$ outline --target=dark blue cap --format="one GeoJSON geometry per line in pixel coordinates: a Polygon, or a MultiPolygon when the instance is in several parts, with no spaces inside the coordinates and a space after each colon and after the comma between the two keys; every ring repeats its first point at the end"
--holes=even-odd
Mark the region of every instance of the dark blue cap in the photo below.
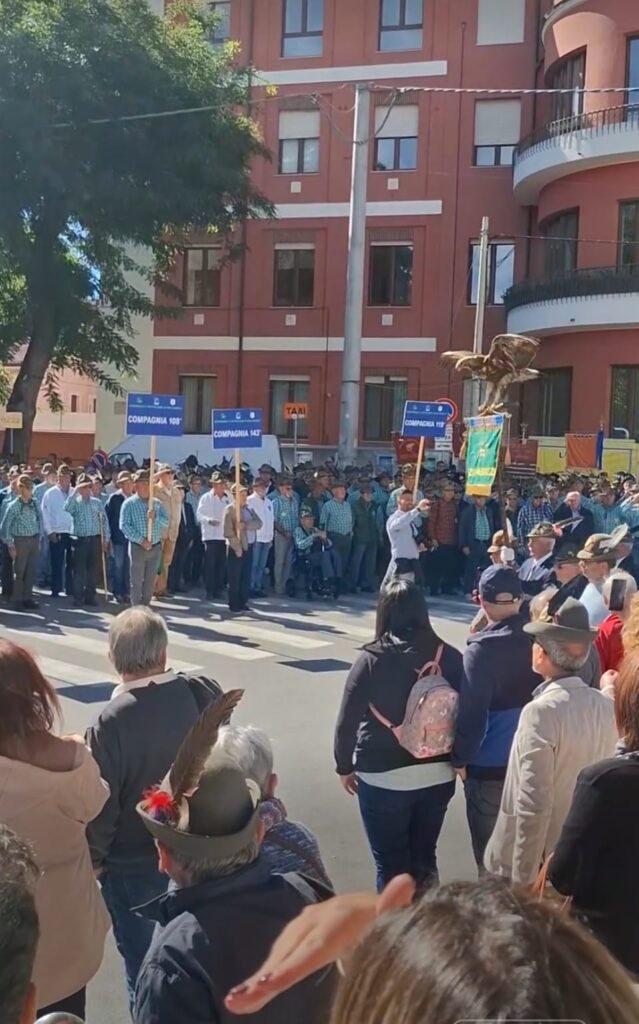
{"type": "Polygon", "coordinates": [[[510,603],[522,597],[523,593],[522,585],[519,576],[513,569],[498,565],[492,565],[484,571],[479,580],[479,593],[488,603],[501,604],[510,603]]]}

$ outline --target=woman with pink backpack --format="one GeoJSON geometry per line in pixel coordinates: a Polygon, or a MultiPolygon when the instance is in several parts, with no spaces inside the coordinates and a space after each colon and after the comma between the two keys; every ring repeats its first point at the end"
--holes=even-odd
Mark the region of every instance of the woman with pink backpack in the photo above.
{"type": "Polygon", "coordinates": [[[348,675],[335,733],[336,771],[346,792],[358,796],[360,811],[377,870],[377,886],[380,891],[393,877],[408,872],[422,888],[438,882],[436,848],[447,808],[454,793],[456,776],[450,758],[455,735],[458,697],[462,676],[462,654],[439,638],[431,626],[424,591],[409,580],[396,579],[382,590],[378,604],[375,642],[366,646],[348,675]]]}

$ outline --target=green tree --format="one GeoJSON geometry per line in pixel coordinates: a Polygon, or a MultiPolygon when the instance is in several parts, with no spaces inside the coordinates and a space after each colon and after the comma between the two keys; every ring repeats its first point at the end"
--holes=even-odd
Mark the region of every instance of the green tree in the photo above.
{"type": "Polygon", "coordinates": [[[56,374],[66,366],[84,372],[117,394],[112,368],[134,374],[137,350],[131,345],[132,317],[180,315],[166,297],[173,294],[167,279],[176,255],[189,231],[214,231],[231,245],[235,225],[243,218],[271,213],[270,204],[250,186],[250,160],[265,153],[256,128],[242,112],[247,96],[248,72],[237,66],[234,48],[213,49],[207,40],[212,25],[197,0],[173,0],[164,19],[153,14],[145,0],[0,0],[0,362],[8,362],[21,343],[28,346],[6,407],[23,413],[24,429],[16,434],[17,455],[27,458],[39,390],[44,382],[52,406],[57,407],[56,374]],[[144,281],[163,291],[159,304],[149,299],[144,281]],[[180,110],[196,112],[143,118],[138,115],[180,110]],[[140,251],[151,258],[133,258],[140,251]]]}

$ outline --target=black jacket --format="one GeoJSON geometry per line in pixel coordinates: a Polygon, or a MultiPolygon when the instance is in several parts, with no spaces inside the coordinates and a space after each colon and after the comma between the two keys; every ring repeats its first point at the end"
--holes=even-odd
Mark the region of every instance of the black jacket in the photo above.
{"type": "Polygon", "coordinates": [[[549,878],[559,892],[573,897],[573,908],[586,922],[597,937],[628,970],[639,976],[639,886],[636,881],[639,861],[639,755],[631,754],[601,761],[584,769],[578,777],[572,803],[550,865],[549,878]]]}
{"type": "Polygon", "coordinates": [[[118,546],[127,546],[128,542],[121,530],[119,526],[121,508],[126,496],[119,490],[110,495],[105,506],[105,511],[109,524],[112,544],[118,546]]]}
{"type": "Polygon", "coordinates": [[[548,606],[548,614],[554,615],[569,597],[579,600],[588,583],[588,579],[581,573],[570,581],[562,585],[557,592],[550,600],[548,606]]]}
{"type": "Polygon", "coordinates": [[[505,778],[510,750],[522,708],[531,700],[533,691],[542,680],[532,669],[532,638],[522,631],[528,620],[528,608],[524,607],[521,612],[501,622],[488,625],[484,630],[469,637],[463,659],[463,683],[460,696],[457,731],[452,760],[456,767],[466,766],[469,777],[497,780],[505,778]]]}
{"type": "MultiPolygon", "coordinates": [[[[563,540],[579,546],[581,548],[592,534],[596,532],[594,522],[594,518],[592,512],[582,506],[579,512],[579,516],[582,517],[582,522],[577,525],[573,530],[570,525],[563,529],[563,540]]],[[[556,510],[553,516],[553,521],[558,522],[572,518],[572,510],[564,501],[556,510]]]]}
{"type": "MultiPolygon", "coordinates": [[[[239,1020],[224,1008],[224,999],[229,990],[253,974],[264,960],[286,924],[298,916],[306,905],[320,901],[317,893],[302,876],[271,874],[267,863],[261,859],[229,876],[170,892],[140,909],[144,916],[160,923],[139,973],[136,988],[134,1019],[137,1024],[232,1024],[239,1020]]],[[[295,985],[249,1019],[257,1024],[324,1024],[329,1019],[336,974],[331,966],[295,985]]]]}
{"type": "MultiPolygon", "coordinates": [[[[336,727],[334,747],[336,770],[339,775],[348,775],[355,769],[372,773],[389,771],[401,767],[422,763],[401,746],[391,731],[376,719],[368,706],[372,703],[386,719],[396,725],[403,721],[408,698],[417,678],[417,671],[437,653],[425,646],[422,638],[416,637],[414,644],[402,642],[392,646],[377,642],[364,649],[348,676],[336,727]]],[[[460,690],[462,673],[462,656],[456,649],[444,644],[441,666],[442,674],[453,688],[460,690]]],[[[446,756],[431,760],[445,761],[450,759],[446,756]]]]}
{"type": "Polygon", "coordinates": [[[184,737],[199,715],[222,691],[215,681],[177,675],[175,679],[127,691],[108,703],[93,726],[88,729],[86,739],[104,779],[110,787],[110,796],[99,816],[86,828],[93,866],[121,873],[137,873],[157,865],[157,853],[153,842],[135,809],[145,790],[161,782],[169,769],[184,737]]]}

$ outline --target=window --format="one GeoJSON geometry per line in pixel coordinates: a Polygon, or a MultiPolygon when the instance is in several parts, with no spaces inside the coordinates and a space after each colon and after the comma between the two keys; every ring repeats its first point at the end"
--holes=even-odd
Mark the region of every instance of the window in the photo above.
{"type": "Polygon", "coordinates": [[[521,101],[518,99],[510,100],[478,100],[475,105],[474,166],[511,166],[515,147],[520,139],[521,117],[521,101]]]}
{"type": "Polygon", "coordinates": [[[639,266],[639,200],[620,203],[619,243],[618,265],[620,269],[629,269],[636,270],[639,266]]]}
{"type": "Polygon", "coordinates": [[[220,296],[221,274],[220,265],[221,251],[219,247],[199,247],[186,249],[184,257],[184,286],[185,306],[216,307],[220,305],[220,296]]]}
{"type": "Polygon", "coordinates": [[[78,412],[78,395],[72,393],[70,400],[70,410],[73,414],[78,412]]]}
{"type": "Polygon", "coordinates": [[[418,121],[419,109],[417,105],[391,107],[379,106],[375,111],[375,135],[374,169],[384,171],[414,170],[417,166],[418,121]]]}
{"type": "Polygon", "coordinates": [[[548,84],[550,88],[570,90],[566,92],[553,94],[551,98],[552,108],[551,121],[562,121],[568,118],[577,117],[583,113],[584,105],[584,95],[583,91],[585,78],[585,64],[586,58],[585,51],[564,60],[555,69],[548,84]]]}
{"type": "Polygon", "coordinates": [[[370,271],[369,306],[407,306],[411,305],[413,262],[413,246],[404,244],[372,244],[370,254],[370,271]]]}
{"type": "MultiPolygon", "coordinates": [[[[488,280],[487,303],[493,305],[503,305],[503,297],[506,291],[513,285],[514,277],[515,245],[509,241],[489,244],[488,263],[488,280]]],[[[480,243],[471,243],[471,266],[469,304],[476,305],[478,296],[480,243]]]]}
{"type": "Polygon", "coordinates": [[[217,23],[210,35],[209,40],[212,45],[217,46],[222,45],[228,41],[230,37],[230,25],[231,5],[230,0],[222,0],[222,2],[215,1],[209,4],[212,13],[217,16],[217,23]]]}
{"type": "Polygon", "coordinates": [[[611,420],[610,424],[611,432],[616,428],[627,429],[631,439],[639,440],[639,366],[612,366],[611,420]]]}
{"type": "MultiPolygon", "coordinates": [[[[626,83],[628,90],[626,97],[626,103],[634,108],[639,108],[639,37],[633,37],[628,39],[627,44],[627,54],[626,83]]],[[[633,109],[632,113],[635,117],[638,109],[633,109]]]]}
{"type": "Polygon", "coordinates": [[[513,44],[525,42],[525,0],[478,0],[478,22],[477,45],[513,44]]]}
{"type": "Polygon", "coordinates": [[[542,376],[537,380],[524,384],[522,388],[521,406],[521,421],[527,425],[527,434],[556,437],[565,435],[570,429],[572,382],[572,368],[556,368],[542,371],[542,376]]]}
{"type": "Polygon", "coordinates": [[[421,49],[423,42],[423,0],[380,0],[380,29],[379,50],[383,52],[413,50],[421,49]]]}
{"type": "Polygon", "coordinates": [[[313,246],[296,248],[285,246],[277,246],[275,252],[274,293],[273,306],[309,307],[313,305],[314,291],[314,278],[315,252],[313,246]]]}
{"type": "Polygon", "coordinates": [[[203,377],[186,375],[179,377],[179,394],[184,397],[184,434],[211,434],[211,413],[215,405],[215,376],[207,376],[203,377]]]}
{"type": "Polygon", "coordinates": [[[294,174],[317,173],[319,168],[320,111],[282,111],[279,116],[279,174],[294,174]]]}
{"type": "Polygon", "coordinates": [[[364,441],[389,441],[392,432],[401,430],[405,403],[407,399],[408,383],[405,377],[385,376],[366,377],[364,385],[364,441]]]}
{"type": "MultiPolygon", "coordinates": [[[[269,416],[270,432],[281,438],[294,438],[294,421],[284,419],[284,405],[291,402],[307,402],[309,394],[309,378],[287,378],[271,377],[269,383],[269,416]]],[[[297,420],[297,438],[304,439],[308,437],[308,419],[304,417],[297,420]]]]}
{"type": "Polygon", "coordinates": [[[323,55],[323,34],[324,0],[283,0],[284,10],[282,57],[310,57],[323,55]]]}
{"type": "Polygon", "coordinates": [[[93,396],[92,403],[92,410],[93,414],[95,414],[97,410],[97,398],[93,396]]]}
{"type": "Polygon", "coordinates": [[[542,227],[542,232],[545,237],[545,250],[544,271],[546,277],[551,278],[568,274],[575,270],[577,265],[579,210],[572,210],[563,212],[550,220],[546,221],[542,227]]]}

